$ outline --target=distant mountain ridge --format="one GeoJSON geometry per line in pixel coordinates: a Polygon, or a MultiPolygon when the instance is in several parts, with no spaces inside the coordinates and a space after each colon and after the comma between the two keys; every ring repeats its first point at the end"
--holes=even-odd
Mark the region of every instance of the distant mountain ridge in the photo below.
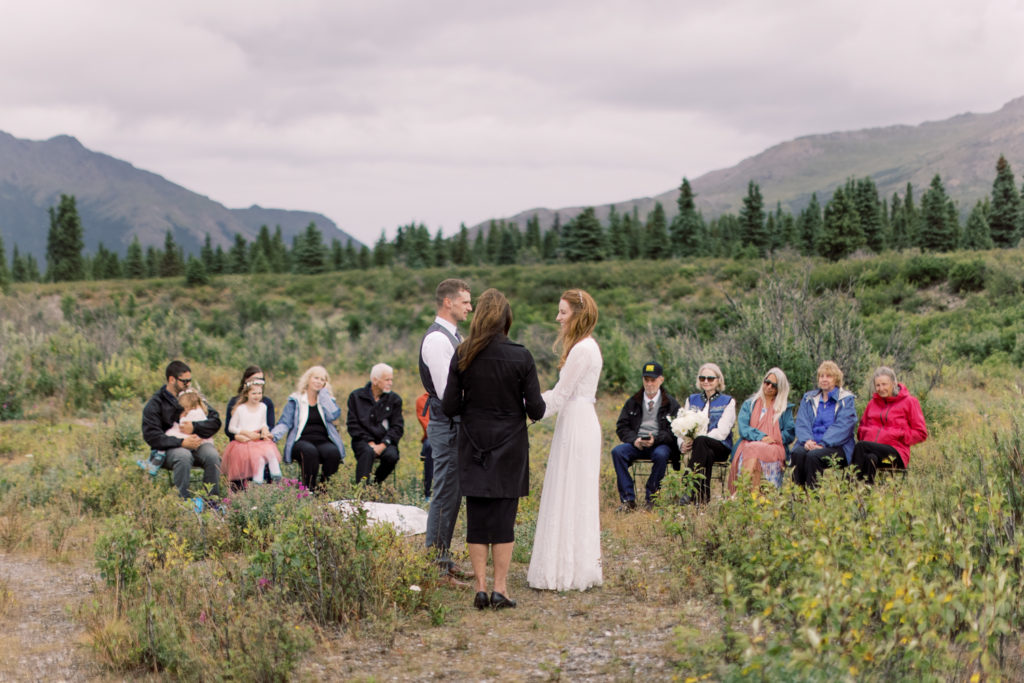
{"type": "Polygon", "coordinates": [[[162,247],[168,228],[186,252],[197,252],[208,233],[214,245],[230,246],[237,232],[252,241],[265,223],[272,231],[279,224],[287,242],[312,222],[316,223],[328,243],[336,236],[344,245],[350,238],[357,247],[362,244],[321,213],[260,208],[230,209],[217,202],[122,160],[87,149],[75,138],[63,134],[45,141],[22,140],[0,130],[0,229],[9,255],[15,244],[21,252],[44,256],[49,222],[47,209],[57,204],[60,194],[74,195],[84,227],[86,250],[93,251],[99,242],[122,255],[136,234],[143,246],[162,247]]]}
{"type": "MultiPolygon", "coordinates": [[[[940,174],[948,194],[957,202],[962,216],[992,191],[996,163],[1001,153],[1007,158],[1019,179],[1024,168],[1024,96],[1010,101],[997,111],[983,114],[963,113],[941,121],[803,136],[774,146],[729,168],[713,171],[689,180],[695,193],[697,206],[707,220],[725,213],[738,213],[750,180],[759,183],[768,210],[773,210],[777,202],[794,214],[804,208],[815,191],[823,204],[849,177],[871,177],[878,187],[880,198],[890,199],[895,191],[903,195],[908,182],[912,183],[917,201],[936,173],[940,174]]],[[[677,214],[678,186],[651,197],[636,198],[593,207],[599,219],[605,223],[612,205],[621,214],[637,209],[642,221],[659,201],[670,219],[677,214]]],[[[536,214],[544,231],[551,225],[557,212],[563,224],[577,215],[586,207],[577,206],[558,209],[541,208],[526,210],[504,219],[525,229],[526,221],[536,214]]],[[[473,228],[486,228],[488,221],[473,228]]]]}

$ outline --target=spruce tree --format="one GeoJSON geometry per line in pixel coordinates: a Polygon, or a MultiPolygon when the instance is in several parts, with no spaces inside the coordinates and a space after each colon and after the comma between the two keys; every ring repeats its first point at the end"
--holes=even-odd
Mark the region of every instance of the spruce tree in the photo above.
{"type": "Polygon", "coordinates": [[[994,245],[987,216],[989,208],[986,202],[978,199],[968,218],[961,245],[963,249],[978,250],[992,249],[994,245]]]}
{"type": "Polygon", "coordinates": [[[175,277],[184,274],[184,265],[180,259],[179,250],[172,232],[169,228],[165,234],[164,250],[160,261],[159,270],[160,277],[175,277]]]}
{"type": "Polygon", "coordinates": [[[159,276],[160,270],[161,252],[151,245],[146,248],[146,255],[145,259],[146,269],[146,277],[153,278],[159,276]]]}
{"type": "Polygon", "coordinates": [[[6,291],[9,287],[12,281],[12,275],[8,265],[5,248],[2,236],[0,234],[0,289],[6,291]]]}
{"type": "Polygon", "coordinates": [[[467,229],[465,223],[461,223],[459,231],[452,244],[451,255],[452,260],[455,265],[468,265],[471,261],[471,254],[467,229]]]}
{"type": "MultiPolygon", "coordinates": [[[[264,251],[259,249],[252,249],[253,255],[250,261],[250,272],[254,274],[263,274],[272,272],[272,267],[264,251]]],[[[203,267],[203,271],[208,275],[209,273],[201,259],[198,261],[203,267]]],[[[190,256],[189,266],[192,261],[190,256]]]]}
{"type": "MultiPolygon", "coordinates": [[[[340,241],[338,238],[333,238],[331,243],[329,264],[330,266],[330,270],[337,271],[343,270],[345,266],[345,253],[340,241]]],[[[269,269],[269,260],[267,266],[269,269]]]]}
{"type": "Polygon", "coordinates": [[[854,201],[867,248],[877,253],[883,251],[886,246],[882,229],[882,221],[880,211],[880,204],[876,185],[870,177],[866,177],[853,183],[854,193],[854,201]]]}
{"type": "Polygon", "coordinates": [[[1004,156],[1000,155],[996,168],[996,177],[993,183],[991,198],[991,206],[988,219],[992,240],[996,247],[1003,248],[1009,248],[1015,246],[1020,236],[1021,208],[1021,198],[1016,188],[1013,173],[1004,156]]]}
{"type": "Polygon", "coordinates": [[[47,280],[55,282],[81,280],[85,275],[82,251],[84,247],[84,231],[77,210],[74,196],[61,194],[58,206],[49,208],[50,227],[47,238],[47,280]]]}
{"type": "Polygon", "coordinates": [[[37,261],[34,255],[30,253],[26,253],[23,258],[25,264],[26,282],[40,282],[42,279],[42,275],[37,261]]]}
{"type": "Polygon", "coordinates": [[[644,243],[644,257],[651,259],[662,259],[670,257],[672,253],[672,245],[669,240],[667,218],[663,206],[660,202],[656,202],[654,208],[648,215],[645,228],[644,243]]]}
{"type": "Polygon", "coordinates": [[[849,197],[842,187],[837,187],[833,196],[825,206],[821,233],[817,248],[819,255],[834,261],[844,258],[863,245],[863,234],[860,227],[858,214],[853,198],[849,197]]]}
{"type": "Polygon", "coordinates": [[[959,232],[955,209],[944,188],[940,177],[937,173],[932,179],[929,189],[922,195],[921,206],[921,227],[918,244],[922,250],[935,251],[948,251],[956,249],[959,241],[959,232]]]}
{"type": "Polygon", "coordinates": [[[219,275],[228,273],[228,257],[219,243],[214,250],[213,263],[213,268],[208,270],[211,275],[219,275]]]}
{"type": "Polygon", "coordinates": [[[376,243],[373,252],[373,265],[380,267],[384,267],[391,266],[393,262],[393,246],[388,242],[384,229],[381,234],[376,243]]]}
{"type": "Polygon", "coordinates": [[[357,263],[357,267],[362,270],[367,270],[372,266],[373,256],[368,246],[362,245],[358,255],[357,263]]]}
{"type": "Polygon", "coordinates": [[[434,238],[432,251],[433,253],[433,261],[432,265],[436,267],[443,267],[447,265],[450,259],[450,241],[443,237],[443,229],[439,227],[434,238]]]}
{"type": "Polygon", "coordinates": [[[798,251],[804,255],[812,255],[817,253],[817,246],[820,236],[822,224],[822,211],[815,192],[813,193],[807,206],[801,211],[797,221],[798,243],[798,251]]]}
{"type": "Polygon", "coordinates": [[[209,284],[210,280],[209,274],[202,259],[189,255],[185,269],[185,280],[186,286],[193,287],[209,284]]]}
{"type": "Polygon", "coordinates": [[[671,224],[670,229],[671,251],[673,255],[680,256],[690,255],[701,252],[705,246],[705,228],[702,217],[696,209],[695,196],[688,179],[683,177],[677,201],[678,212],[671,224]]]}
{"type": "Polygon", "coordinates": [[[257,251],[262,252],[268,265],[272,267],[273,261],[273,243],[269,228],[265,223],[260,228],[258,234],[251,247],[250,260],[255,260],[257,251]]]}
{"type": "Polygon", "coordinates": [[[503,230],[501,239],[500,248],[496,262],[500,265],[507,265],[517,263],[518,251],[515,234],[519,232],[513,225],[503,230]]]}
{"type": "Polygon", "coordinates": [[[293,272],[300,274],[319,274],[327,271],[327,257],[323,243],[323,235],[314,222],[310,222],[303,233],[296,237],[293,258],[293,272]]]}
{"type": "Polygon", "coordinates": [[[281,226],[277,224],[271,242],[271,248],[268,257],[274,272],[283,273],[291,271],[291,256],[284,240],[281,226]]]}
{"type": "Polygon", "coordinates": [[[100,242],[97,248],[97,252],[93,260],[92,279],[96,280],[111,279],[116,279],[122,277],[122,269],[120,261],[116,253],[109,250],[100,242]]]}
{"type": "Polygon", "coordinates": [[[588,262],[604,260],[604,238],[603,229],[597,218],[593,207],[586,207],[567,227],[563,234],[563,252],[567,261],[574,262],[588,262]]]}
{"type": "Polygon", "coordinates": [[[764,256],[770,243],[770,238],[766,230],[765,221],[764,200],[758,184],[751,179],[748,184],[748,191],[743,200],[739,216],[742,231],[741,238],[744,244],[753,246],[760,256],[764,256]]]}
{"type": "Polygon", "coordinates": [[[891,202],[890,211],[890,224],[889,247],[895,250],[906,248],[909,243],[907,236],[907,221],[899,195],[894,192],[891,202]]]}
{"type": "Polygon", "coordinates": [[[204,243],[200,251],[200,257],[208,273],[213,273],[215,265],[214,258],[214,251],[212,246],[212,242],[210,234],[206,232],[204,243]]]}
{"type": "Polygon", "coordinates": [[[227,272],[234,274],[245,274],[250,272],[249,253],[248,240],[240,233],[235,233],[234,240],[232,246],[227,255],[227,272]]]}
{"type": "Polygon", "coordinates": [[[484,236],[484,231],[482,227],[477,230],[471,253],[471,262],[478,265],[486,263],[487,259],[487,251],[484,236]]]}
{"type": "Polygon", "coordinates": [[[358,267],[358,256],[353,239],[349,239],[346,244],[345,249],[345,257],[346,269],[354,269],[358,267]]]}
{"type": "Polygon", "coordinates": [[[526,248],[534,248],[539,254],[541,247],[541,238],[540,221],[538,216],[535,212],[532,217],[527,220],[525,243],[526,248]]]}
{"type": "Polygon", "coordinates": [[[908,248],[917,244],[921,230],[921,216],[914,203],[913,190],[912,184],[908,182],[906,188],[903,204],[903,213],[905,226],[904,243],[898,248],[908,248]]]}
{"type": "Polygon", "coordinates": [[[123,271],[125,277],[133,279],[144,279],[147,275],[142,247],[136,234],[127,248],[123,271]]]}
{"type": "Polygon", "coordinates": [[[493,219],[489,221],[489,226],[486,235],[485,262],[490,263],[496,263],[498,258],[501,247],[501,243],[505,229],[504,222],[498,223],[493,219]]]}

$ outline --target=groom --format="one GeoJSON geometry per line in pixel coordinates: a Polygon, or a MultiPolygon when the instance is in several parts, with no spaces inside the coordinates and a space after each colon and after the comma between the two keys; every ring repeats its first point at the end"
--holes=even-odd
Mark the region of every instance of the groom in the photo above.
{"type": "Polygon", "coordinates": [[[446,279],[438,285],[435,296],[437,309],[435,320],[428,329],[421,343],[419,357],[419,370],[422,383],[428,395],[429,417],[427,436],[433,450],[433,494],[429,508],[426,535],[426,546],[437,550],[437,560],[443,576],[453,583],[461,584],[457,579],[472,578],[472,574],[460,571],[452,560],[449,551],[461,501],[461,495],[457,462],[456,438],[458,417],[450,418],[443,413],[440,398],[445,391],[450,363],[456,348],[462,340],[457,328],[458,323],[465,321],[472,309],[469,284],[459,279],[446,279]]]}

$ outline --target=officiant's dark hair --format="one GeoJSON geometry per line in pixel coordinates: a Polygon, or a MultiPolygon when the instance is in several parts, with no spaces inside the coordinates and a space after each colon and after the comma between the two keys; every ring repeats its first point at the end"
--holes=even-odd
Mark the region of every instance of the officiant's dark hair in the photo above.
{"type": "Polygon", "coordinates": [[[581,289],[568,289],[561,295],[560,300],[566,301],[572,311],[572,315],[560,332],[555,344],[556,353],[561,348],[560,360],[558,368],[563,367],[570,351],[577,343],[591,334],[595,327],[598,320],[598,309],[595,301],[587,292],[581,289]]]}
{"type": "Polygon", "coordinates": [[[478,299],[470,326],[469,336],[457,349],[459,371],[465,371],[477,355],[499,334],[507,334],[511,326],[512,316],[510,305],[505,295],[495,289],[491,288],[483,292],[478,299]]]}

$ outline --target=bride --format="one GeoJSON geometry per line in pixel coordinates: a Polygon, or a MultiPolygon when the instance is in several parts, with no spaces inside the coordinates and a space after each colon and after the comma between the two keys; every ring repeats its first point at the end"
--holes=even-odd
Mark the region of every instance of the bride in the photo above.
{"type": "Polygon", "coordinates": [[[585,590],[602,582],[599,511],[599,474],[602,442],[599,423],[594,406],[596,391],[602,366],[601,351],[591,335],[598,318],[598,310],[593,298],[581,289],[569,289],[561,295],[556,320],[561,327],[556,345],[561,351],[559,380],[553,389],[542,394],[546,404],[545,417],[559,412],[552,441],[541,498],[532,555],[527,577],[529,586],[537,589],[564,590],[572,589],[585,590]]]}

